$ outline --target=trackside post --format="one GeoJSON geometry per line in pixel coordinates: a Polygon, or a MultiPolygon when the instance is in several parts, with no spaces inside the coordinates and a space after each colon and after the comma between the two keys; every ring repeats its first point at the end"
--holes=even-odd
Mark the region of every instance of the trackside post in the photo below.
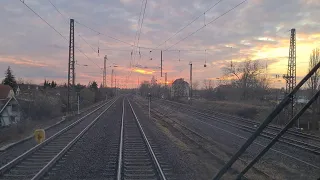
{"type": "Polygon", "coordinates": [[[148,117],[150,121],[150,109],[151,99],[151,95],[152,94],[148,93],[148,109],[149,107],[148,112],[148,117]]]}

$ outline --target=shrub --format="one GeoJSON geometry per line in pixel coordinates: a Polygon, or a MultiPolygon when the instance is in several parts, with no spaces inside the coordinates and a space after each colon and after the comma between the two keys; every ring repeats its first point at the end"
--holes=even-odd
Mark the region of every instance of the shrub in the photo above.
{"type": "Polygon", "coordinates": [[[37,94],[33,101],[28,101],[22,102],[20,103],[22,111],[25,116],[30,118],[33,120],[40,120],[46,118],[50,118],[62,115],[61,108],[61,103],[59,98],[47,96],[41,94],[37,94]]]}

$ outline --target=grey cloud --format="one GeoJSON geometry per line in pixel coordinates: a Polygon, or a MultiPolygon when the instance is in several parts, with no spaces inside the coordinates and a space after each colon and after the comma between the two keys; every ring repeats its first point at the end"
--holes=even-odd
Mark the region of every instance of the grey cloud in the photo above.
{"type": "MultiPolygon", "coordinates": [[[[318,18],[320,14],[318,10],[320,6],[317,1],[287,0],[280,1],[274,0],[267,1],[248,1],[236,9],[215,22],[207,26],[197,33],[171,48],[174,49],[211,49],[207,56],[207,62],[227,61],[234,57],[245,57],[250,55],[253,47],[265,45],[274,47],[279,45],[279,40],[289,37],[288,29],[297,28],[297,32],[307,34],[318,33],[320,29],[318,18]],[[277,41],[261,41],[256,39],[263,36],[274,37],[277,41]],[[231,43],[233,47],[232,52],[224,46],[231,43]],[[249,41],[250,45],[242,44],[242,40],[249,41]]],[[[60,67],[64,67],[68,58],[68,43],[37,17],[19,1],[2,0],[0,5],[0,19],[1,24],[0,51],[0,56],[16,56],[25,57],[50,64],[55,63],[60,67]]],[[[79,0],[51,0],[66,17],[70,17],[105,34],[133,44],[136,31],[133,27],[137,25],[141,5],[141,1],[116,1],[94,0],[89,1],[79,0]]],[[[144,46],[155,47],[174,34],[178,30],[186,25],[193,19],[201,14],[209,7],[218,1],[200,0],[179,0],[175,1],[159,0],[149,0],[147,7],[139,45],[144,46]]],[[[98,35],[90,30],[76,23],[76,44],[94,61],[102,67],[104,54],[108,54],[109,60],[127,68],[131,59],[130,52],[132,47],[102,35],[98,35]],[[99,41],[100,47],[100,57],[77,35],[79,34],[97,50],[99,41]],[[130,51],[114,51],[102,50],[107,48],[114,49],[125,49],[130,51]]],[[[69,31],[68,19],[63,17],[46,1],[29,0],[25,2],[64,35],[68,39],[69,31]]],[[[204,53],[198,52],[180,52],[182,62],[178,61],[180,55],[176,52],[164,52],[164,67],[171,67],[178,72],[172,72],[173,75],[180,75],[181,64],[186,63],[181,67],[188,68],[188,62],[192,60],[200,65],[195,66],[200,69],[204,62],[204,53]]],[[[136,57],[136,62],[144,66],[153,67],[159,66],[160,52],[155,50],[150,54],[148,49],[140,49],[143,58],[136,57]],[[152,56],[152,61],[148,60],[152,56]]],[[[204,24],[204,17],[202,16],[190,26],[159,48],[165,49],[196,30],[204,24]]],[[[242,0],[228,1],[224,0],[210,11],[206,13],[206,24],[242,0]]],[[[96,66],[76,50],[76,58],[79,63],[89,64],[91,68],[97,70],[96,66]]],[[[200,71],[206,72],[195,76],[207,75],[213,76],[220,72],[217,67],[211,67],[200,71]]],[[[46,69],[42,70],[32,69],[35,74],[39,71],[40,76],[51,71],[46,69]]],[[[60,72],[62,78],[65,72],[60,72]]],[[[26,67],[26,71],[32,70],[26,67]]]]}

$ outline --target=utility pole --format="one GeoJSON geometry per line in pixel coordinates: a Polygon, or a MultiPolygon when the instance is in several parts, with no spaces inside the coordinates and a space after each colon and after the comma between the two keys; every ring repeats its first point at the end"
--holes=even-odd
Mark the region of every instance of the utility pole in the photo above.
{"type": "Polygon", "coordinates": [[[165,74],[165,86],[164,97],[162,98],[168,98],[169,96],[168,90],[167,79],[167,71],[165,74]]]}
{"type": "Polygon", "coordinates": [[[105,89],[107,85],[106,84],[106,65],[107,55],[105,55],[104,60],[104,64],[103,77],[103,86],[105,89]]]}
{"type": "MultiPolygon", "coordinates": [[[[295,29],[291,29],[290,42],[289,53],[288,64],[287,75],[285,75],[283,76],[286,81],[286,94],[290,93],[296,85],[296,33],[295,29]]],[[[290,104],[287,107],[287,119],[291,120],[294,116],[295,110],[295,95],[293,95],[290,100],[290,104]]],[[[298,129],[300,124],[298,119],[297,125],[298,127],[298,129]]]]}
{"type": "Polygon", "coordinates": [[[152,94],[148,93],[148,117],[150,121],[150,112],[151,106],[150,108],[151,104],[151,95],[152,94]]]}
{"type": "Polygon", "coordinates": [[[167,89],[167,73],[165,73],[165,86],[167,89]]]}
{"type": "Polygon", "coordinates": [[[69,114],[72,109],[73,98],[71,97],[75,95],[73,93],[75,82],[75,70],[74,45],[75,44],[74,39],[74,19],[70,19],[70,25],[69,44],[69,50],[68,69],[68,83],[67,88],[68,86],[67,96],[68,100],[67,101],[67,113],[69,114]]]}
{"type": "Polygon", "coordinates": [[[115,94],[117,97],[117,79],[115,77],[115,94]]]}
{"type": "Polygon", "coordinates": [[[189,94],[190,100],[191,102],[192,94],[192,62],[189,63],[190,67],[190,89],[189,92],[190,90],[189,94]]]}
{"type": "Polygon", "coordinates": [[[111,76],[111,88],[113,88],[113,84],[114,78],[113,80],[114,73],[114,69],[112,69],[111,76]]]}
{"type": "Polygon", "coordinates": [[[78,106],[77,111],[78,109],[77,113],[79,116],[80,112],[80,92],[78,92],[77,95],[77,101],[78,103],[77,104],[78,106]]]}
{"type": "Polygon", "coordinates": [[[163,68],[162,63],[163,62],[162,55],[162,49],[161,52],[161,78],[162,76],[162,66],[163,68]]]}

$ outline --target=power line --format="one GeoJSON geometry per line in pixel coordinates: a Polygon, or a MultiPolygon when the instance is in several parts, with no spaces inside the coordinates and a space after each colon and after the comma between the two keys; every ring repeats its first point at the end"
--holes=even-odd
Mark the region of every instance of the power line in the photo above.
{"type": "MultiPolygon", "coordinates": [[[[141,17],[143,6],[143,4],[144,0],[143,2],[142,0],[141,5],[139,16],[137,27],[137,29],[135,35],[134,42],[134,46],[136,46],[136,42],[138,34],[139,30],[140,32],[140,26],[141,28],[140,23],[141,17]]],[[[131,56],[130,67],[131,69],[131,64],[134,64],[136,51],[134,47],[132,47],[131,56]],[[135,53],[133,59],[132,58],[133,53],[135,53]]]]}
{"type": "Polygon", "coordinates": [[[92,62],[101,70],[103,69],[94,61],[85,54],[81,49],[77,48],[76,48],[79,52],[83,54],[86,58],[92,62]]]}
{"type": "Polygon", "coordinates": [[[88,43],[79,33],[78,35],[85,43],[89,45],[94,52],[96,52],[96,51],[93,47],[93,46],[88,43]]]}
{"type": "Polygon", "coordinates": [[[179,30],[173,35],[164,41],[159,45],[155,48],[157,48],[161,46],[165,43],[171,39],[179,33],[189,26],[197,20],[204,14],[209,11],[217,5],[222,1],[224,0],[220,0],[217,2],[208,9],[202,14],[198,16],[190,22],[185,26],[179,30]]]}
{"type": "MultiPolygon", "coordinates": [[[[106,35],[84,24],[80,23],[80,22],[75,20],[75,22],[91,30],[92,31],[97,32],[95,33],[101,34],[110,38],[126,44],[134,47],[138,47],[139,46],[134,45],[136,44],[133,45],[129,43],[113,37],[106,35]]],[[[50,4],[54,7],[56,11],[64,17],[68,19],[70,18],[68,18],[63,14],[61,12],[51,1],[52,0],[48,0],[50,4]]],[[[141,6],[141,10],[140,12],[138,25],[139,25],[141,13],[142,13],[142,7],[144,6],[141,6]]],[[[139,47],[140,48],[148,49],[152,49],[153,48],[143,47],[139,47]]],[[[92,46],[87,43],[88,45],[92,47],[92,46]]],[[[137,29],[136,36],[138,31],[137,29]]],[[[144,17],[144,14],[143,15],[144,17]]],[[[143,20],[142,21],[143,23],[143,20]]]]}
{"type": "MultiPolygon", "coordinates": [[[[248,0],[245,0],[243,1],[227,11],[214,19],[208,23],[208,25],[214,22],[223,16],[227,14],[233,10],[235,9],[242,4],[248,0]]],[[[196,33],[205,27],[207,26],[205,25],[201,27],[195,31],[191,33],[182,39],[177,42],[166,49],[163,51],[166,51],[179,43],[183,41],[189,37],[196,33]]]]}
{"type": "MultiPolygon", "coordinates": [[[[67,18],[63,13],[62,15],[61,11],[50,1],[52,0],[48,0],[50,4],[54,7],[57,12],[67,20],[66,23],[69,24],[68,19],[70,19],[70,18],[69,14],[67,18]]],[[[77,35],[87,44],[91,47],[94,52],[96,52],[96,51],[91,44],[90,44],[79,34],[77,35]]]]}
{"type": "MultiPolygon", "coordinates": [[[[141,32],[142,28],[145,15],[146,8],[147,4],[147,0],[145,2],[144,10],[143,13],[140,27],[139,31],[138,38],[136,46],[140,45],[139,44],[140,36],[141,36],[141,32]]],[[[132,70],[132,68],[128,77],[128,80],[131,75],[132,71],[132,70]]],[[[136,52],[134,55],[134,61],[135,61],[136,56],[136,52]]],[[[139,54],[141,57],[140,52],[140,48],[139,50],[139,54]]],[[[136,62],[132,62],[134,63],[136,62]]]]}
{"type": "MultiPolygon", "coordinates": [[[[75,22],[97,33],[108,37],[115,40],[126,44],[130,46],[137,47],[139,46],[133,45],[129,43],[113,37],[106,35],[88,26],[84,24],[79,22],[80,21],[75,20],[75,22]]],[[[63,14],[61,12],[51,1],[52,0],[48,0],[53,7],[54,7],[56,11],[64,17],[68,19],[70,18],[68,18],[63,14]]],[[[148,49],[152,49],[154,48],[146,47],[140,47],[139,48],[148,49]]],[[[141,5],[141,9],[140,13],[141,15],[142,9],[143,5],[142,7],[141,5]]],[[[139,22],[140,20],[140,14],[139,16],[139,22]]],[[[139,30],[137,30],[136,35],[138,31],[139,30]]],[[[88,44],[88,45],[92,47],[92,46],[88,44]]]]}
{"type": "Polygon", "coordinates": [[[140,29],[138,37],[137,45],[138,47],[139,43],[141,32],[144,19],[145,13],[147,2],[147,0],[145,2],[144,10],[141,23],[140,29]]]}
{"type": "Polygon", "coordinates": [[[52,0],[48,0],[50,4],[54,7],[57,12],[65,18],[68,19],[65,15],[61,13],[57,7],[50,1],[52,0]]]}
{"type": "Polygon", "coordinates": [[[19,1],[21,2],[30,10],[43,21],[57,33],[63,38],[67,41],[69,40],[64,36],[56,29],[44,19],[30,7],[25,3],[23,2],[25,1],[21,0],[19,1]]]}
{"type": "Polygon", "coordinates": [[[90,30],[98,34],[100,34],[107,37],[120,42],[126,44],[130,46],[139,48],[143,49],[156,50],[160,50],[162,49],[151,48],[153,47],[138,46],[134,44],[132,44],[130,43],[119,39],[105,34],[98,31],[84,24],[79,22],[80,21],[75,20],[75,22],[84,27],[85,27],[90,30]]]}
{"type": "Polygon", "coordinates": [[[79,22],[80,21],[75,20],[76,24],[77,22],[78,24],[83,26],[91,30],[92,31],[105,36],[107,37],[115,40],[121,42],[130,46],[136,46],[129,43],[119,39],[113,37],[100,32],[84,24],[79,22]]]}
{"type": "Polygon", "coordinates": [[[137,27],[136,34],[135,32],[134,46],[136,41],[137,38],[138,32],[140,30],[138,30],[140,26],[140,22],[142,11],[143,6],[143,2],[142,0],[141,5],[139,16],[137,27]]]}
{"type": "MultiPolygon", "coordinates": [[[[67,41],[69,40],[64,36],[55,28],[49,23],[44,19],[30,7],[25,3],[21,0],[19,1],[22,3],[30,10],[36,15],[51,28],[57,33],[64,39],[67,41]]],[[[76,49],[86,57],[87,57],[87,59],[91,61],[101,69],[100,66],[99,66],[93,61],[83,52],[78,48],[76,46],[76,49]]]]}

